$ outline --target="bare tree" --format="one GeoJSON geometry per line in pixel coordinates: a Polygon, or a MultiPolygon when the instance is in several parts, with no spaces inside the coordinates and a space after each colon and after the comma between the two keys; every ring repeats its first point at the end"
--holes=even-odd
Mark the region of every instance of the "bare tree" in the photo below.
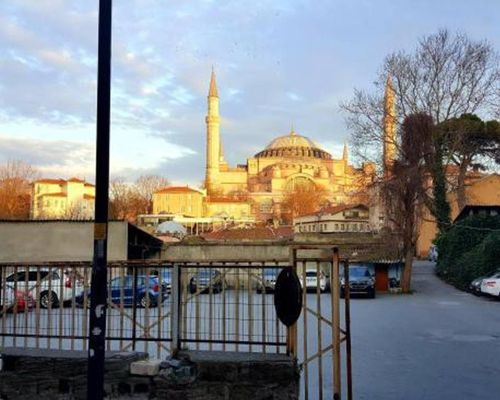
{"type": "Polygon", "coordinates": [[[160,176],[154,175],[143,175],[138,178],[135,183],[135,188],[138,195],[144,199],[147,204],[147,213],[152,213],[152,203],[153,193],[165,187],[169,186],[169,181],[165,178],[160,176]]]}
{"type": "Polygon", "coordinates": [[[31,202],[31,181],[37,177],[37,170],[30,165],[22,161],[17,160],[13,161],[9,161],[0,166],[0,219],[29,219],[31,202]]]}
{"type": "MultiPolygon", "coordinates": [[[[401,51],[388,55],[384,61],[373,91],[369,92],[356,89],[352,99],[340,105],[346,113],[346,123],[352,131],[351,139],[356,154],[364,159],[379,160],[383,142],[384,90],[388,75],[392,77],[393,86],[397,102],[397,115],[399,124],[408,116],[415,113],[423,112],[432,117],[436,124],[466,113],[489,112],[497,116],[500,108],[500,92],[498,88],[500,75],[498,54],[487,41],[473,41],[463,34],[452,35],[448,30],[442,30],[437,33],[420,39],[413,54],[401,51]]],[[[396,144],[399,150],[399,139],[396,144]]]]}
{"type": "Polygon", "coordinates": [[[148,207],[146,199],[138,193],[134,186],[127,183],[121,178],[117,178],[110,181],[110,191],[109,214],[111,219],[115,219],[135,221],[138,214],[147,213],[148,207]]]}
{"type": "Polygon", "coordinates": [[[309,184],[302,184],[296,185],[292,188],[291,188],[286,192],[282,203],[284,207],[283,213],[287,216],[291,223],[295,217],[309,214],[318,211],[323,204],[327,201],[327,191],[322,186],[311,183],[309,184]]]}
{"type": "Polygon", "coordinates": [[[421,113],[408,116],[403,123],[401,131],[401,148],[400,157],[394,163],[391,177],[383,182],[382,193],[390,224],[389,225],[399,238],[398,246],[404,256],[405,264],[401,285],[404,292],[408,292],[411,287],[411,276],[412,266],[418,235],[419,222],[421,218],[422,205],[425,198],[425,181],[428,170],[424,161],[430,152],[433,129],[432,117],[421,113]]]}

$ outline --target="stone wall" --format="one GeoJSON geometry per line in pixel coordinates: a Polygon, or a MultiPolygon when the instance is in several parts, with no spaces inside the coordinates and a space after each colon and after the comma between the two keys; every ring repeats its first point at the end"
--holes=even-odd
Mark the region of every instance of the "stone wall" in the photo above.
{"type": "MultiPolygon", "coordinates": [[[[288,356],[280,354],[243,353],[225,352],[183,352],[175,359],[165,361],[155,360],[147,360],[147,353],[107,352],[106,359],[105,391],[108,399],[157,399],[180,400],[271,400],[299,399],[299,370],[295,360],[288,356]]],[[[1,354],[0,389],[0,400],[21,399],[37,399],[41,398],[73,400],[86,399],[87,373],[87,353],[82,351],[38,350],[32,349],[4,349],[1,354]]]]}

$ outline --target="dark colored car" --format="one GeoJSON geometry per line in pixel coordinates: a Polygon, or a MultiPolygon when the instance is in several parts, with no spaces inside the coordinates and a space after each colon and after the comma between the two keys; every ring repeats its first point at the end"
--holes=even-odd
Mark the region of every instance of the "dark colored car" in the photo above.
{"type": "Polygon", "coordinates": [[[161,271],[159,275],[160,279],[166,290],[168,294],[169,293],[171,292],[172,282],[172,270],[173,269],[169,268],[161,271]]]}
{"type": "MultiPolygon", "coordinates": [[[[375,280],[369,270],[368,266],[351,266],[349,269],[349,286],[351,295],[365,295],[370,298],[375,298],[375,280]]],[[[341,297],[344,297],[345,293],[345,283],[344,278],[341,278],[341,297]]]]}
{"type": "MultiPolygon", "coordinates": [[[[139,275],[137,278],[137,284],[135,294],[135,304],[142,307],[156,307],[168,297],[166,286],[160,282],[157,276],[139,275]]],[[[134,305],[134,276],[130,275],[112,278],[110,282],[110,301],[115,304],[121,304],[129,306],[134,305]]],[[[79,295],[75,297],[76,304],[83,305],[84,301],[84,291],[79,295]]],[[[90,290],[87,290],[87,302],[90,303],[90,290]]]]}
{"type": "Polygon", "coordinates": [[[270,293],[274,292],[276,280],[281,270],[280,268],[263,268],[260,275],[257,279],[256,289],[258,293],[262,293],[263,291],[266,293],[270,293]]]}
{"type": "Polygon", "coordinates": [[[218,270],[210,268],[205,268],[203,269],[198,269],[193,276],[189,279],[188,289],[191,294],[198,292],[201,293],[208,293],[212,290],[212,293],[220,293],[223,288],[223,280],[221,272],[218,270]]]}

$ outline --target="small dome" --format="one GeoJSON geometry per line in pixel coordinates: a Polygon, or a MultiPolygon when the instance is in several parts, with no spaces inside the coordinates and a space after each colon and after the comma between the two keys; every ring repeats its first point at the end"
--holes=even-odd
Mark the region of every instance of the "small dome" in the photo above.
{"type": "Polygon", "coordinates": [[[290,134],[278,137],[271,141],[265,149],[254,156],[258,158],[277,157],[304,157],[311,158],[330,159],[332,158],[330,154],[322,149],[310,139],[296,133],[292,130],[290,134]]]}

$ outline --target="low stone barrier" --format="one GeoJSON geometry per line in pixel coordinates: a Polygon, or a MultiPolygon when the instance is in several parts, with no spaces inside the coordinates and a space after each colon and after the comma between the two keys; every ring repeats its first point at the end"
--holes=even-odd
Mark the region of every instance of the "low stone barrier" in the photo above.
{"type": "MultiPolygon", "coordinates": [[[[295,360],[282,354],[240,353],[230,352],[186,351],[179,354],[177,358],[164,361],[147,359],[147,353],[129,352],[110,352],[106,354],[105,371],[105,389],[108,399],[220,400],[272,400],[299,399],[299,371],[295,360]]],[[[70,400],[86,399],[87,376],[87,353],[83,351],[70,351],[9,348],[1,351],[0,400],[21,399],[37,399],[41,398],[70,400]]]]}

